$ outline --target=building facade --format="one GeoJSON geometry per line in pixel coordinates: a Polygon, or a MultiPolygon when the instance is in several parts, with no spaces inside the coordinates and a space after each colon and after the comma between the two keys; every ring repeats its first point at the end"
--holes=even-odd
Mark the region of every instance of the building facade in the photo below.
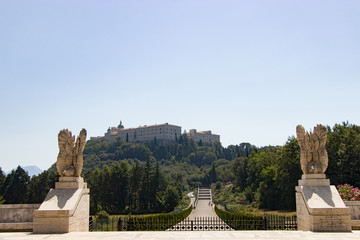
{"type": "MultiPolygon", "coordinates": [[[[104,138],[111,142],[115,142],[117,138],[121,137],[124,141],[134,143],[141,143],[155,141],[158,145],[163,146],[168,145],[175,142],[180,138],[181,134],[181,128],[182,127],[166,123],[162,124],[146,126],[142,126],[135,128],[124,128],[124,127],[121,121],[118,127],[113,127],[109,128],[103,137],[91,137],[91,140],[98,140],[104,138]]],[[[197,132],[196,129],[191,129],[189,133],[186,133],[187,137],[194,140],[196,142],[202,141],[203,143],[207,143],[212,144],[216,142],[220,142],[220,136],[212,133],[211,131],[203,131],[197,132]]]]}
{"type": "Polygon", "coordinates": [[[195,129],[189,129],[191,130],[187,133],[186,133],[189,138],[194,140],[196,142],[200,142],[200,141],[204,143],[214,144],[216,142],[220,142],[220,135],[214,134],[209,130],[207,131],[199,131],[199,132],[195,129]]]}
{"type": "Polygon", "coordinates": [[[104,137],[108,140],[113,142],[120,136],[124,141],[134,143],[140,143],[154,141],[158,144],[162,146],[170,144],[177,141],[181,134],[181,126],[172,125],[167,123],[163,124],[147,126],[141,126],[137,128],[124,128],[120,121],[120,126],[116,127],[109,128],[104,137]]]}

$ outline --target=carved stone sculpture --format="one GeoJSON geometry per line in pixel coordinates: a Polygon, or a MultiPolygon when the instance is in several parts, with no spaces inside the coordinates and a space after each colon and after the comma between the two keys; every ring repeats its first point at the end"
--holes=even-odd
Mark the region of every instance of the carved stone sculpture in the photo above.
{"type": "Polygon", "coordinates": [[[303,174],[324,174],[327,168],[328,164],[328,155],[325,147],[326,143],[327,135],[326,128],[321,125],[317,125],[314,129],[314,131],[309,133],[304,131],[306,130],[299,124],[296,129],[298,142],[301,150],[300,161],[303,174]]]}
{"type": "Polygon", "coordinates": [[[86,135],[87,133],[85,129],[82,129],[75,143],[75,136],[72,136],[72,132],[67,129],[64,129],[59,132],[58,136],[58,140],[59,152],[57,159],[57,170],[61,178],[62,177],[80,177],[81,172],[83,167],[83,151],[85,147],[86,141],[86,135]]]}

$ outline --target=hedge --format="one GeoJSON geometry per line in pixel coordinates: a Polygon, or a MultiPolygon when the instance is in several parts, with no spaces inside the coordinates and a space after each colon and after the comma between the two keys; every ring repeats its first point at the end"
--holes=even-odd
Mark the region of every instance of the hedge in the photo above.
{"type": "Polygon", "coordinates": [[[264,229],[263,222],[264,224],[264,217],[262,216],[258,216],[249,214],[245,214],[239,213],[241,214],[236,214],[226,211],[219,209],[216,205],[215,207],[215,211],[218,216],[229,226],[233,229],[238,230],[260,230],[264,229]]]}
{"type": "Polygon", "coordinates": [[[128,231],[160,231],[168,229],[182,221],[187,217],[189,216],[192,211],[192,206],[189,207],[189,208],[183,211],[176,213],[172,213],[158,214],[145,217],[131,217],[124,221],[124,223],[128,226],[125,226],[128,231]]]}

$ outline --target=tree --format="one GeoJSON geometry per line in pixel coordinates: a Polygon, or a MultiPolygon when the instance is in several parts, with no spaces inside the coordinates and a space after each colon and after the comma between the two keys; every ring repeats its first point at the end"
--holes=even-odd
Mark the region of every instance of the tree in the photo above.
{"type": "Polygon", "coordinates": [[[85,179],[88,184],[90,189],[91,189],[90,194],[90,214],[95,215],[100,209],[101,204],[102,200],[101,201],[102,195],[102,189],[101,174],[101,170],[98,168],[94,168],[96,169],[92,172],[88,171],[85,175],[85,179]]]}
{"type": "Polygon", "coordinates": [[[50,189],[55,187],[55,183],[58,179],[58,176],[56,172],[49,170],[43,172],[37,176],[32,177],[28,185],[27,194],[29,204],[30,203],[42,203],[50,189]]]}
{"type": "Polygon", "coordinates": [[[212,164],[212,168],[209,174],[210,176],[210,183],[216,183],[217,181],[217,176],[215,168],[215,166],[216,165],[212,164]]]}
{"type": "Polygon", "coordinates": [[[248,186],[253,184],[253,188],[258,188],[261,181],[263,181],[262,171],[268,167],[270,167],[275,164],[276,160],[276,148],[270,148],[262,150],[255,153],[251,154],[248,164],[248,177],[247,182],[248,186]]]}
{"type": "Polygon", "coordinates": [[[265,208],[273,210],[277,209],[278,199],[278,195],[279,193],[275,185],[276,168],[277,167],[273,165],[265,168],[261,171],[261,177],[262,181],[260,182],[258,190],[260,194],[259,195],[259,200],[260,206],[261,208],[265,208]]]}
{"type": "Polygon", "coordinates": [[[328,135],[326,147],[328,153],[329,161],[328,168],[326,172],[330,179],[332,184],[337,185],[346,183],[357,186],[360,186],[360,171],[359,173],[360,165],[360,127],[355,125],[349,124],[348,122],[344,122],[341,124],[336,124],[332,129],[328,126],[328,135]]]}
{"type": "Polygon", "coordinates": [[[5,181],[6,177],[4,173],[1,168],[0,166],[0,195],[4,194],[3,193],[3,185],[5,181]]]}
{"type": "Polygon", "coordinates": [[[161,207],[161,202],[159,194],[161,177],[159,162],[156,162],[155,170],[151,177],[150,184],[149,189],[150,187],[150,207],[153,209],[157,209],[155,210],[160,211],[162,206],[161,207]]]}
{"type": "Polygon", "coordinates": [[[232,169],[234,173],[236,181],[236,185],[239,186],[242,191],[247,187],[248,171],[248,157],[242,156],[240,156],[235,159],[232,164],[232,169]]]}
{"type": "Polygon", "coordinates": [[[284,146],[280,148],[277,154],[278,162],[277,160],[276,186],[279,191],[278,200],[278,209],[287,210],[295,210],[296,205],[295,202],[294,188],[298,185],[298,181],[301,177],[302,173],[300,163],[300,148],[297,141],[296,137],[290,137],[284,146]]]}
{"type": "Polygon", "coordinates": [[[150,202],[151,194],[150,190],[152,167],[151,169],[150,159],[150,155],[147,156],[146,164],[144,169],[144,173],[143,178],[141,191],[140,196],[140,205],[141,209],[146,210],[148,210],[150,207],[150,202]]]}
{"type": "Polygon", "coordinates": [[[164,210],[167,212],[173,211],[174,209],[178,204],[180,200],[179,198],[179,194],[175,187],[171,186],[168,186],[164,194],[164,210]]]}
{"type": "Polygon", "coordinates": [[[129,200],[129,204],[130,210],[137,211],[139,207],[139,199],[140,191],[142,183],[143,169],[139,166],[138,162],[135,162],[132,166],[130,172],[130,183],[129,200]]]}
{"type": "Polygon", "coordinates": [[[127,205],[128,196],[129,188],[128,186],[129,182],[129,166],[127,162],[126,161],[122,161],[121,163],[116,165],[114,164],[111,168],[111,183],[112,187],[111,196],[111,203],[112,207],[111,212],[114,213],[123,213],[127,205]]]}
{"type": "Polygon", "coordinates": [[[5,175],[0,166],[0,204],[3,204],[5,201],[5,199],[3,199],[3,195],[2,197],[3,191],[3,185],[5,181],[6,176],[5,175]]]}
{"type": "Polygon", "coordinates": [[[112,197],[113,196],[112,191],[111,172],[110,168],[106,165],[105,165],[101,172],[101,187],[100,191],[101,197],[101,205],[104,211],[109,212],[112,210],[112,204],[113,200],[112,197]]]}
{"type": "Polygon", "coordinates": [[[4,182],[4,196],[3,196],[5,200],[8,204],[20,204],[27,203],[27,195],[26,197],[27,190],[27,186],[30,180],[30,179],[26,172],[19,166],[18,166],[16,170],[14,170],[9,174],[7,176],[4,182]]]}

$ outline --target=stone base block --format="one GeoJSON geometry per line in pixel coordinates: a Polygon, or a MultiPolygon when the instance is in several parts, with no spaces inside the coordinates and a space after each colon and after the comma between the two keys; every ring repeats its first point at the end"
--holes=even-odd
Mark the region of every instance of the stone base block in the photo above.
{"type": "Polygon", "coordinates": [[[60,179],[59,185],[58,183],[55,189],[51,189],[47,195],[46,198],[38,210],[34,211],[33,233],[57,233],[80,232],[87,232],[89,229],[89,189],[86,188],[86,183],[83,182],[82,178],[77,178],[76,181],[70,181],[70,178],[60,179]]]}
{"type": "Polygon", "coordinates": [[[33,230],[33,222],[20,222],[16,223],[0,223],[0,232],[32,232],[33,230]]]}
{"type": "Polygon", "coordinates": [[[83,178],[79,177],[60,177],[58,182],[55,183],[55,188],[58,189],[70,189],[83,188],[87,188],[87,184],[83,181],[83,178]]]}
{"type": "Polygon", "coordinates": [[[335,186],[296,186],[296,202],[298,226],[298,230],[321,232],[351,232],[351,227],[350,210],[344,204],[335,186]]]}
{"type": "Polygon", "coordinates": [[[360,230],[360,220],[351,220],[352,230],[360,230]]]}
{"type": "Polygon", "coordinates": [[[305,174],[307,175],[302,175],[302,179],[298,181],[298,185],[301,186],[329,186],[330,184],[330,180],[328,179],[326,179],[326,175],[324,174],[305,174]]]}

